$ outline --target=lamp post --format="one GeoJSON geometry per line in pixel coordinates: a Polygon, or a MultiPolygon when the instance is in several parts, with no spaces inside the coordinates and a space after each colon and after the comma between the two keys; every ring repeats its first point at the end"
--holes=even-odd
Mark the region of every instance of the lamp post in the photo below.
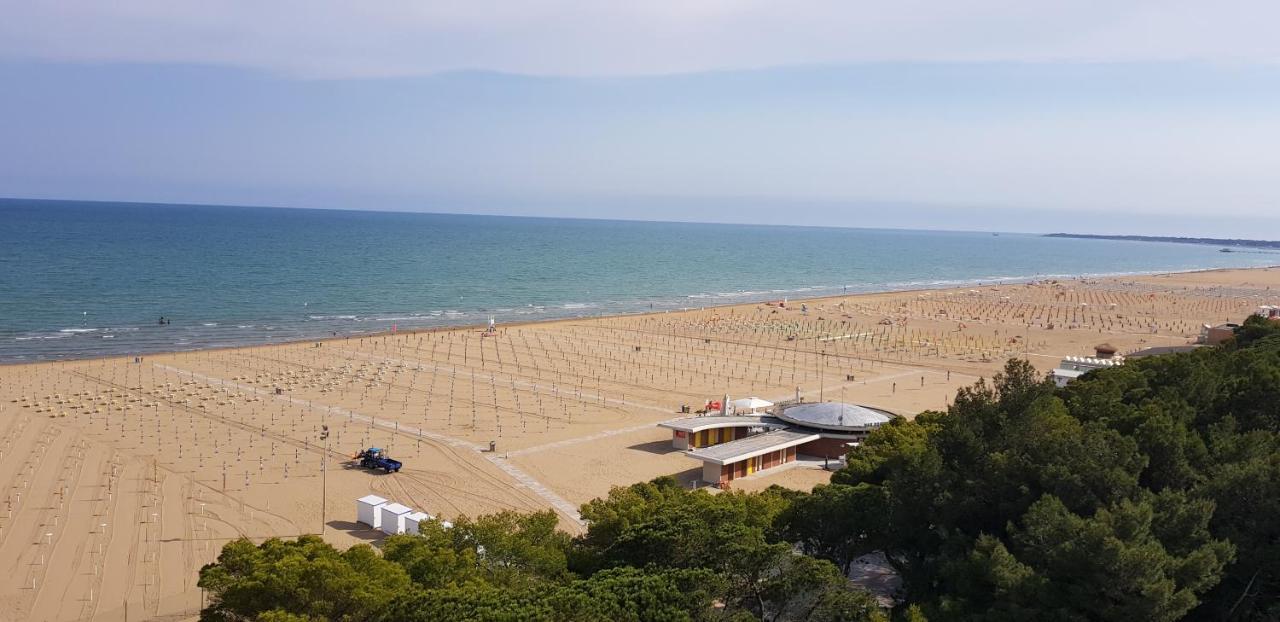
{"type": "Polygon", "coordinates": [[[819,346],[820,350],[818,362],[819,366],[820,391],[819,398],[820,403],[824,401],[825,377],[825,342],[820,342],[819,346]]]}
{"type": "Polygon", "coordinates": [[[320,439],[325,441],[325,447],[321,462],[322,478],[322,496],[321,519],[321,530],[320,534],[323,538],[325,532],[327,501],[327,462],[329,455],[329,429],[327,425],[322,425],[322,430],[320,434],[320,439]]]}

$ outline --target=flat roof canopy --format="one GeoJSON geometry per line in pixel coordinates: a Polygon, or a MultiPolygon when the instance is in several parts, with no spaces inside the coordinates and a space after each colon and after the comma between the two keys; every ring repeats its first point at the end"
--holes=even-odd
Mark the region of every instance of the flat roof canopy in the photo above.
{"type": "Polygon", "coordinates": [[[803,444],[821,438],[819,434],[788,429],[781,429],[699,449],[688,453],[688,455],[706,462],[722,465],[731,464],[762,455],[803,444]]]}
{"type": "Polygon", "coordinates": [[[711,429],[735,427],[747,427],[760,426],[774,428],[786,425],[777,418],[766,416],[703,416],[670,420],[658,423],[659,427],[690,433],[711,429]]]}
{"type": "Polygon", "coordinates": [[[750,409],[767,408],[773,406],[773,402],[770,402],[757,397],[749,397],[731,401],[730,404],[734,407],[740,409],[750,409]]]}

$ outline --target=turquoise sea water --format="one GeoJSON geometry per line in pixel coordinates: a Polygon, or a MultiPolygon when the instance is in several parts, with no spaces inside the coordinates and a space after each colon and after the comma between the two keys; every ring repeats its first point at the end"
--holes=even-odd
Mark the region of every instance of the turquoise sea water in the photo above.
{"type": "MultiPolygon", "coordinates": [[[[492,314],[498,323],[575,316],[674,309],[747,301],[1079,275],[1110,275],[1280,263],[1280,255],[1220,253],[1214,246],[1048,238],[1035,235],[584,220],[318,210],[14,200],[0,200],[0,361],[21,361],[204,348],[412,328],[483,323],[492,314]]],[[[1072,229],[1071,223],[1052,223],[1054,229],[1072,229]]]]}

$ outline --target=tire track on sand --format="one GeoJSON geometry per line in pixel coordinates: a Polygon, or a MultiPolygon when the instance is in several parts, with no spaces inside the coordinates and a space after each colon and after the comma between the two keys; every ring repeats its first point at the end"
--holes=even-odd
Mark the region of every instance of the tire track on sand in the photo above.
{"type": "MultiPolygon", "coordinates": [[[[357,413],[348,409],[276,393],[259,388],[167,365],[156,363],[155,367],[175,374],[182,375],[208,383],[234,387],[240,390],[269,397],[312,409],[318,409],[333,414],[368,423],[409,438],[432,439],[444,445],[443,449],[451,451],[459,458],[458,463],[469,462],[456,453],[455,448],[465,448],[479,453],[488,449],[469,441],[382,419],[357,413]]],[[[508,461],[486,454],[486,459],[515,480],[515,486],[526,488],[549,503],[554,508],[579,525],[584,524],[575,506],[508,461]]],[[[493,477],[473,465],[472,468],[487,477],[493,477]]]]}

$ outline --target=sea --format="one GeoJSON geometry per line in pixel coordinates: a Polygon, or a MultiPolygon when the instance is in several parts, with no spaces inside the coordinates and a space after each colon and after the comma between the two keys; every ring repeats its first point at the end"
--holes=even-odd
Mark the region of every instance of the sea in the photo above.
{"type": "MultiPolygon", "coordinates": [[[[2,199],[0,203],[0,361],[6,363],[187,350],[485,323],[491,318],[499,325],[547,319],[675,310],[723,304],[894,290],[1279,264],[1280,254],[1221,253],[1217,247],[1191,244],[1052,238],[1032,234],[710,224],[307,209],[2,199]]],[[[1053,225],[1071,231],[1071,222],[1053,225]]]]}

